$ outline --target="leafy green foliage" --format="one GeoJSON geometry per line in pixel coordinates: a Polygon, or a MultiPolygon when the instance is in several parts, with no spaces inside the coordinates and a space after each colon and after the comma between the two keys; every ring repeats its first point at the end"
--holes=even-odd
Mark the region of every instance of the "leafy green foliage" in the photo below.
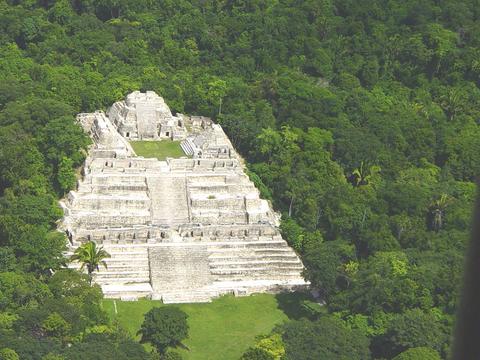
{"type": "Polygon", "coordinates": [[[274,360],[275,358],[273,355],[269,354],[266,350],[259,348],[250,348],[242,355],[241,360],[274,360]]]}
{"type": "Polygon", "coordinates": [[[438,353],[434,350],[427,347],[418,347],[414,348],[411,348],[405,351],[393,358],[393,360],[440,360],[440,357],[438,353]]]}
{"type": "Polygon", "coordinates": [[[319,244],[310,245],[304,257],[305,266],[307,267],[306,274],[307,279],[316,287],[322,291],[324,297],[328,299],[340,289],[345,289],[350,286],[351,278],[355,273],[348,270],[348,266],[352,264],[355,258],[354,247],[345,242],[335,241],[327,241],[319,244]]]}
{"type": "Polygon", "coordinates": [[[44,329],[46,333],[52,336],[61,337],[67,335],[70,330],[70,326],[59,314],[54,312],[47,317],[42,324],[42,328],[44,329]]]}
{"type": "Polygon", "coordinates": [[[77,360],[86,359],[99,360],[107,358],[112,358],[122,360],[126,360],[130,359],[137,360],[145,360],[149,359],[149,355],[139,343],[120,335],[98,334],[89,334],[83,342],[76,343],[67,350],[67,359],[77,360]]]}
{"type": "Polygon", "coordinates": [[[141,342],[149,342],[157,349],[159,353],[164,354],[169,347],[176,347],[181,345],[181,341],[188,337],[188,333],[189,327],[187,323],[187,315],[180,309],[173,307],[163,307],[159,308],[153,308],[145,314],[145,319],[138,333],[141,334],[141,342]]]}
{"type": "Polygon", "coordinates": [[[80,270],[81,271],[86,267],[89,277],[91,282],[93,272],[96,270],[98,271],[100,266],[101,265],[107,269],[107,264],[104,259],[111,257],[102,247],[97,248],[96,242],[89,241],[76,248],[74,254],[70,257],[70,261],[76,261],[81,263],[80,270]]]}
{"type": "Polygon", "coordinates": [[[5,348],[0,350],[0,359],[5,360],[18,360],[20,359],[17,353],[13,350],[8,348],[5,348]]]}
{"type": "Polygon", "coordinates": [[[418,309],[408,310],[403,314],[394,317],[388,326],[383,338],[384,340],[380,346],[384,352],[384,356],[390,357],[400,353],[410,348],[425,347],[429,347],[440,353],[444,353],[447,335],[443,328],[446,325],[432,313],[425,313],[418,309]]]}
{"type": "MultiPolygon", "coordinates": [[[[322,290],[328,312],[337,314],[352,329],[361,329],[377,345],[391,322],[416,307],[442,318],[442,336],[449,333],[456,304],[475,191],[474,178],[479,172],[480,65],[477,5],[473,0],[421,1],[304,1],[222,2],[64,1],[9,1],[0,3],[0,272],[0,303],[16,311],[19,306],[37,307],[45,294],[27,272],[41,283],[62,266],[65,239],[51,231],[62,214],[56,200],[75,185],[74,168],[82,164],[89,141],[73,118],[77,112],[104,109],[133,89],[154,90],[163,95],[173,111],[211,116],[220,123],[247,162],[252,181],[283,216],[282,233],[307,264],[306,276],[322,290]],[[8,282],[18,283],[20,291],[14,292],[8,282]]],[[[31,359],[36,353],[46,355],[43,341],[30,336],[31,347],[12,347],[22,358],[31,359]]],[[[93,294],[80,286],[78,304],[93,294]]],[[[425,343],[444,357],[447,350],[425,343]]],[[[119,348],[118,342],[111,340],[111,350],[119,348]]],[[[91,344],[110,340],[100,337],[91,344]]]]}
{"type": "Polygon", "coordinates": [[[75,187],[76,179],[75,172],[73,168],[73,161],[67,157],[63,157],[60,162],[57,176],[57,180],[62,191],[64,193],[75,187]]]}
{"type": "Polygon", "coordinates": [[[282,359],[285,354],[285,350],[281,335],[278,333],[274,333],[269,336],[261,336],[257,337],[255,346],[250,348],[242,355],[241,360],[278,360],[282,359]]]}
{"type": "Polygon", "coordinates": [[[359,330],[350,330],[344,326],[342,322],[334,318],[328,317],[322,317],[313,323],[305,320],[301,321],[295,321],[284,326],[283,340],[285,344],[286,355],[286,359],[316,359],[320,358],[331,359],[345,359],[349,358],[362,359],[370,359],[369,341],[359,330]]]}

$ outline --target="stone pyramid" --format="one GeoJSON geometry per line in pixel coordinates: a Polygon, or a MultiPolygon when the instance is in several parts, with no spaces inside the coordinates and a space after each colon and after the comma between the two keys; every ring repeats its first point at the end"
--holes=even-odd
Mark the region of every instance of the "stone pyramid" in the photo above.
{"type": "Polygon", "coordinates": [[[306,288],[307,284],[302,277],[303,265],[296,254],[281,237],[278,229],[279,219],[267,201],[260,198],[258,191],[245,173],[241,159],[220,126],[212,122],[209,118],[172,114],[161,97],[153,92],[134,92],[112,106],[107,113],[99,112],[78,115],[77,120],[93,140],[77,190],[73,191],[61,202],[65,215],[60,228],[68,234],[71,253],[82,243],[91,240],[104,247],[112,255],[107,261],[108,269],[101,268],[94,276],[94,281],[102,287],[105,297],[133,300],[143,297],[162,299],[165,303],[206,302],[219,295],[232,293],[238,296],[261,292],[276,292],[306,288]],[[180,141],[185,156],[177,159],[169,158],[165,161],[137,156],[127,140],[134,139],[162,140],[168,138],[180,141]]]}

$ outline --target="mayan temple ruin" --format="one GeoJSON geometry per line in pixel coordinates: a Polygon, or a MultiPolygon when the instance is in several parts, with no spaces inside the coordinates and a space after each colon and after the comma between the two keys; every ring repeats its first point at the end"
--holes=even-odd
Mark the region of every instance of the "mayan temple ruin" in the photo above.
{"type": "Polygon", "coordinates": [[[70,192],[61,204],[65,214],[60,228],[67,233],[70,243],[70,253],[81,244],[91,240],[104,247],[111,256],[107,261],[108,269],[102,268],[94,276],[94,281],[100,285],[106,297],[133,300],[143,297],[162,299],[165,303],[206,302],[219,295],[233,293],[238,296],[261,292],[275,292],[305,288],[307,284],[302,277],[303,265],[295,253],[282,238],[278,230],[279,218],[266,200],[261,199],[258,191],[245,173],[241,160],[221,127],[208,118],[178,114],[173,115],[163,99],[154,92],[141,93],[137,91],[128,95],[124,101],[117,102],[105,113],[101,111],[78,115],[77,120],[93,140],[76,190],[70,192]],[[168,158],[164,161],[136,156],[129,140],[180,141],[185,156],[178,158],[168,158]]]}

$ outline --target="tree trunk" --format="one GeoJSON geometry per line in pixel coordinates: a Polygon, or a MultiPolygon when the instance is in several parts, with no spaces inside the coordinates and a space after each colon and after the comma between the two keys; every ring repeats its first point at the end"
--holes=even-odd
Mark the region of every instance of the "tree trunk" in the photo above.
{"type": "Polygon", "coordinates": [[[90,286],[92,285],[93,277],[93,270],[91,266],[89,265],[87,265],[88,276],[89,280],[89,284],[90,286]]]}

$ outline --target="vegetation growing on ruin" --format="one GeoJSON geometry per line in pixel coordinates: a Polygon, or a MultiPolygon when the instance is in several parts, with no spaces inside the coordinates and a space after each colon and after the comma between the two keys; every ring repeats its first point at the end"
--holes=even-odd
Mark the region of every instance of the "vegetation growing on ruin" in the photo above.
{"type": "MultiPolygon", "coordinates": [[[[89,141],[74,121],[75,113],[103,109],[133,90],[151,89],[162,95],[174,111],[215,117],[249,165],[250,175],[283,215],[282,233],[305,261],[308,279],[322,290],[327,312],[278,329],[287,358],[305,343],[329,342],[315,333],[334,328],[342,335],[353,333],[361,351],[367,343],[372,358],[389,358],[414,353],[448,355],[475,189],[473,180],[480,170],[480,71],[479,54],[480,40],[479,7],[474,0],[435,0],[209,1],[0,0],[0,353],[18,353],[23,360],[59,355],[67,359],[89,358],[144,359],[149,356],[140,345],[109,321],[99,305],[101,296],[97,287],[90,288],[86,279],[57,270],[62,267],[65,237],[53,230],[62,213],[56,202],[74,183],[75,168],[82,164],[89,141]],[[290,336],[292,327],[306,335],[298,339],[290,336]],[[60,277],[71,284],[70,288],[58,285],[60,277]]],[[[349,349],[339,336],[321,349],[337,346],[342,352],[349,349]]]]}
{"type": "Polygon", "coordinates": [[[164,140],[160,141],[132,141],[130,142],[135,152],[138,156],[142,156],[148,158],[156,158],[160,160],[164,160],[168,157],[173,158],[179,158],[183,156],[187,156],[183,151],[180,146],[180,141],[164,140]]]}

